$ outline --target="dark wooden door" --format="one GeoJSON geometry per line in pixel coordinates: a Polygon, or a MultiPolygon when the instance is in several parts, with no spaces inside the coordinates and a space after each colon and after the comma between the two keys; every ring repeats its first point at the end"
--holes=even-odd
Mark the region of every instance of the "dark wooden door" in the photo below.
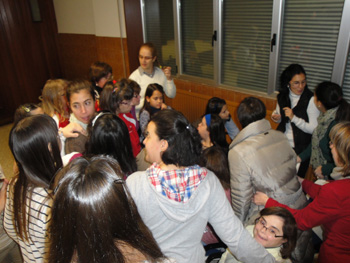
{"type": "Polygon", "coordinates": [[[61,71],[58,52],[58,35],[54,9],[52,0],[39,0],[35,1],[25,0],[0,0],[0,125],[11,122],[15,110],[19,105],[30,102],[40,102],[38,98],[47,79],[61,77],[61,71]],[[37,2],[41,19],[39,22],[34,22],[31,13],[31,2],[37,2]]]}

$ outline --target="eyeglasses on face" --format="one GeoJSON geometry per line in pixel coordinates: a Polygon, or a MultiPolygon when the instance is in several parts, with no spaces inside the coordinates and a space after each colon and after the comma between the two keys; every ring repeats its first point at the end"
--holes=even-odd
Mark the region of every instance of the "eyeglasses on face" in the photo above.
{"type": "Polygon", "coordinates": [[[154,57],[146,56],[139,55],[139,59],[140,59],[150,60],[154,57]]]}
{"type": "Polygon", "coordinates": [[[282,235],[277,235],[276,232],[279,231],[275,228],[270,226],[271,227],[267,227],[267,223],[265,219],[262,217],[260,217],[256,219],[255,224],[258,226],[260,226],[266,229],[266,232],[269,237],[281,238],[285,236],[282,235]]]}

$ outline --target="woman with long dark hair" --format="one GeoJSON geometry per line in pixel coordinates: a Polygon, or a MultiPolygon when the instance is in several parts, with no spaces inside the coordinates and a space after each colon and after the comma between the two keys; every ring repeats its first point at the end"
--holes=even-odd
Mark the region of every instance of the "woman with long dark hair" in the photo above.
{"type": "Polygon", "coordinates": [[[152,235],[143,222],[123,180],[124,176],[116,160],[106,156],[98,156],[90,159],[86,158],[79,158],[74,160],[59,173],[55,190],[55,196],[52,209],[52,217],[50,229],[51,239],[49,262],[54,263],[87,262],[113,263],[124,262],[162,262],[164,257],[152,235]]]}
{"type": "Polygon", "coordinates": [[[50,117],[46,115],[35,115],[23,119],[16,124],[12,129],[10,135],[9,144],[18,168],[18,173],[11,181],[8,188],[7,199],[4,217],[4,226],[9,236],[15,240],[20,246],[24,262],[45,262],[48,249],[48,239],[47,228],[50,217],[52,181],[56,173],[62,166],[62,162],[60,154],[60,146],[57,126],[54,120],[50,117]]]}
{"type": "Polygon", "coordinates": [[[117,160],[124,175],[127,176],[136,171],[137,170],[135,157],[133,155],[129,134],[128,130],[124,122],[120,118],[113,114],[108,112],[101,112],[93,119],[91,123],[88,127],[88,135],[89,133],[88,141],[86,147],[86,156],[95,155],[108,155],[112,157],[117,160]]]}
{"type": "Polygon", "coordinates": [[[197,128],[202,140],[203,149],[205,149],[215,145],[221,147],[222,151],[223,149],[226,154],[228,151],[228,146],[229,146],[226,140],[225,126],[224,125],[223,121],[218,115],[214,114],[207,114],[203,116],[203,117],[197,128]]]}
{"type": "MultiPolygon", "coordinates": [[[[277,96],[277,105],[276,110],[272,113],[271,118],[274,121],[279,123],[277,129],[283,132],[288,139],[290,144],[295,151],[297,155],[301,153],[308,146],[311,141],[311,135],[317,124],[317,119],[319,112],[315,105],[312,92],[308,89],[306,73],[303,67],[298,64],[291,64],[281,73],[280,82],[279,93],[277,96]]],[[[309,163],[306,159],[300,166],[298,172],[300,176],[304,177],[309,163]]]]}
{"type": "Polygon", "coordinates": [[[212,225],[219,237],[241,260],[249,262],[273,262],[272,256],[267,253],[265,249],[255,242],[235,215],[218,178],[210,171],[198,165],[202,149],[201,140],[198,132],[180,112],[166,109],[158,112],[152,118],[147,127],[145,140],[146,160],[154,164],[144,172],[137,172],[128,177],[127,182],[128,187],[143,220],[149,228],[164,254],[178,262],[205,262],[205,253],[201,241],[204,230],[208,222],[212,225]]]}

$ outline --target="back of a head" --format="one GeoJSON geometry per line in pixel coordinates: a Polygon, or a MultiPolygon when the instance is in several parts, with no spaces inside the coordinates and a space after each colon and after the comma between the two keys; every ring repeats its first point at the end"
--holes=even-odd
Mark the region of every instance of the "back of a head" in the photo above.
{"type": "Polygon", "coordinates": [[[208,102],[206,107],[205,114],[219,114],[221,111],[223,106],[226,105],[226,101],[222,99],[217,97],[212,97],[208,102]]]}
{"type": "Polygon", "coordinates": [[[64,111],[61,98],[62,95],[65,95],[65,89],[68,83],[68,82],[62,79],[49,79],[45,84],[42,93],[42,107],[44,112],[50,116],[51,116],[56,112],[62,115],[64,114],[64,111]]]}
{"type": "Polygon", "coordinates": [[[122,120],[114,114],[105,112],[100,114],[96,116],[89,126],[88,129],[89,138],[86,149],[86,154],[91,155],[98,155],[102,154],[111,156],[118,161],[122,171],[126,176],[136,171],[136,161],[133,155],[129,134],[127,127],[123,120],[122,120]]]}
{"type": "MultiPolygon", "coordinates": [[[[100,95],[99,102],[99,106],[102,111],[108,111],[113,112],[112,107],[113,109],[112,102],[112,94],[117,87],[112,81],[110,81],[105,84],[102,91],[100,95]]],[[[114,112],[115,114],[115,111],[114,112]]]]}
{"type": "Polygon", "coordinates": [[[279,91],[282,93],[289,93],[289,83],[294,76],[296,75],[303,74],[306,76],[306,73],[304,69],[301,65],[297,64],[291,64],[283,71],[280,77],[280,86],[279,91]]]}
{"type": "Polygon", "coordinates": [[[336,151],[338,156],[338,161],[342,165],[342,169],[343,177],[348,176],[350,175],[350,123],[349,121],[345,121],[337,124],[333,127],[329,134],[330,140],[335,148],[336,151]]]}
{"type": "Polygon", "coordinates": [[[253,97],[246,97],[240,104],[237,110],[238,118],[241,124],[242,128],[244,128],[250,124],[257,121],[264,119],[266,116],[266,108],[264,104],[260,99],[253,97]]]}
{"type": "Polygon", "coordinates": [[[52,209],[51,233],[52,237],[49,262],[57,262],[58,258],[62,262],[71,262],[75,252],[79,258],[78,262],[122,262],[123,255],[121,250],[117,247],[118,242],[123,242],[138,250],[151,259],[162,255],[158,247],[146,226],[142,222],[135,205],[128,191],[117,161],[107,156],[97,156],[90,159],[86,158],[78,158],[74,160],[58,174],[59,179],[52,209]]]}
{"type": "Polygon", "coordinates": [[[104,62],[96,61],[98,62],[95,62],[90,66],[89,75],[91,82],[94,83],[98,82],[101,78],[105,77],[109,74],[112,74],[112,67],[108,64],[104,62]]]}
{"type": "Polygon", "coordinates": [[[210,139],[213,144],[217,146],[220,146],[224,151],[228,151],[228,146],[229,146],[226,140],[226,135],[224,123],[220,116],[216,114],[210,114],[211,118],[210,124],[207,123],[208,129],[210,135],[210,139]]]}
{"type": "Polygon", "coordinates": [[[349,105],[343,97],[343,93],[341,87],[337,84],[332,82],[326,81],[321,83],[316,87],[315,92],[318,101],[320,101],[325,108],[327,110],[332,109],[339,106],[339,108],[337,111],[336,118],[334,118],[338,121],[342,121],[344,120],[349,121],[350,119],[350,112],[349,105]]]}
{"type": "Polygon", "coordinates": [[[285,259],[290,257],[296,246],[297,236],[297,225],[294,216],[287,209],[280,207],[271,207],[267,208],[264,208],[264,209],[260,211],[260,216],[265,216],[274,215],[279,217],[284,221],[283,228],[283,238],[287,239],[287,242],[283,243],[281,250],[281,256],[285,259]]]}
{"type": "Polygon", "coordinates": [[[213,146],[208,148],[203,151],[200,160],[200,165],[205,167],[212,171],[218,178],[220,181],[224,189],[230,189],[230,176],[228,162],[227,154],[219,147],[215,146],[213,146]]]}
{"type": "Polygon", "coordinates": [[[32,112],[33,111],[39,109],[37,108],[41,108],[37,105],[39,104],[31,103],[25,103],[27,104],[20,105],[16,110],[14,116],[14,126],[21,120],[25,118],[33,115],[32,112]]]}
{"type": "Polygon", "coordinates": [[[34,116],[30,116],[19,121],[11,130],[9,141],[9,145],[17,164],[21,176],[19,177],[18,182],[22,183],[24,181],[35,186],[40,186],[45,188],[49,188],[49,184],[56,171],[62,166],[62,162],[60,154],[60,148],[58,140],[58,130],[55,121],[50,117],[46,115],[36,115],[34,116]]]}
{"type": "Polygon", "coordinates": [[[156,124],[156,133],[160,139],[165,139],[168,143],[168,149],[161,155],[162,161],[166,164],[174,164],[178,166],[190,166],[198,163],[202,148],[201,139],[197,129],[192,126],[184,116],[183,114],[177,111],[167,109],[158,112],[152,116],[151,120],[156,124]]]}

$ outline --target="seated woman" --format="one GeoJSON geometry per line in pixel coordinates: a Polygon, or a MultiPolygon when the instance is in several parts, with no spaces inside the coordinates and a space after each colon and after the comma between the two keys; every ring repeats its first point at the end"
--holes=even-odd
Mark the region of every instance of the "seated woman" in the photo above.
{"type": "Polygon", "coordinates": [[[103,154],[112,157],[117,160],[124,175],[126,177],[137,170],[136,161],[133,155],[128,129],[125,124],[120,118],[113,114],[108,112],[101,112],[93,119],[91,125],[88,126],[88,140],[85,153],[87,156],[92,155],[99,155],[103,154]]]}
{"type": "Polygon", "coordinates": [[[220,116],[220,117],[224,122],[225,127],[228,134],[232,141],[234,139],[239,132],[239,129],[232,119],[225,100],[217,97],[212,97],[208,102],[206,108],[205,114],[216,114],[220,116]]]}
{"type": "Polygon", "coordinates": [[[226,154],[228,151],[228,146],[229,146],[226,140],[225,129],[224,124],[222,120],[218,115],[214,114],[205,114],[207,115],[203,116],[202,120],[199,124],[197,129],[202,139],[202,143],[203,149],[205,149],[214,146],[214,145],[222,148],[226,154]]]}
{"type": "Polygon", "coordinates": [[[9,236],[19,244],[25,262],[46,262],[46,257],[48,250],[48,236],[47,231],[50,218],[52,181],[56,173],[62,166],[62,162],[60,154],[60,146],[58,138],[58,129],[54,120],[50,117],[46,115],[36,115],[27,117],[18,122],[12,129],[10,135],[9,144],[18,168],[18,173],[11,181],[9,185],[4,215],[4,227],[9,236]]]}
{"type": "Polygon", "coordinates": [[[260,245],[252,238],[235,215],[218,178],[210,171],[198,165],[202,147],[199,135],[197,131],[182,114],[176,111],[167,109],[157,112],[152,118],[147,127],[145,140],[146,160],[154,164],[144,172],[136,172],[127,178],[127,185],[143,220],[150,230],[165,255],[181,263],[204,262],[205,254],[201,241],[204,230],[209,221],[220,238],[240,260],[251,262],[273,262],[273,257],[260,245]]]}
{"type": "MultiPolygon", "coordinates": [[[[255,220],[255,225],[250,225],[246,227],[249,233],[253,236],[256,241],[266,248],[269,253],[272,254],[278,263],[291,263],[290,257],[296,245],[297,235],[297,226],[293,215],[286,209],[279,207],[269,207],[260,211],[260,217],[255,220]]],[[[235,263],[240,262],[227,250],[223,255],[219,263],[235,263]]]]}
{"type": "Polygon", "coordinates": [[[120,169],[117,161],[107,156],[100,156],[89,159],[79,158],[74,160],[59,173],[55,190],[55,196],[52,208],[52,218],[50,227],[51,233],[51,239],[49,259],[49,263],[64,262],[161,262],[165,258],[151,233],[143,222],[123,180],[124,175],[120,169]]]}
{"type": "Polygon", "coordinates": [[[313,183],[313,182],[299,178],[304,191],[308,193],[313,200],[307,207],[299,210],[290,208],[270,198],[265,194],[258,191],[253,198],[254,203],[258,205],[263,205],[266,207],[277,206],[286,208],[294,215],[299,229],[304,230],[312,228],[316,226],[322,225],[324,229],[324,240],[321,246],[318,258],[319,262],[350,262],[350,190],[350,122],[341,122],[333,127],[330,133],[330,146],[333,158],[337,166],[342,167],[343,179],[330,182],[322,186],[313,183]]]}

